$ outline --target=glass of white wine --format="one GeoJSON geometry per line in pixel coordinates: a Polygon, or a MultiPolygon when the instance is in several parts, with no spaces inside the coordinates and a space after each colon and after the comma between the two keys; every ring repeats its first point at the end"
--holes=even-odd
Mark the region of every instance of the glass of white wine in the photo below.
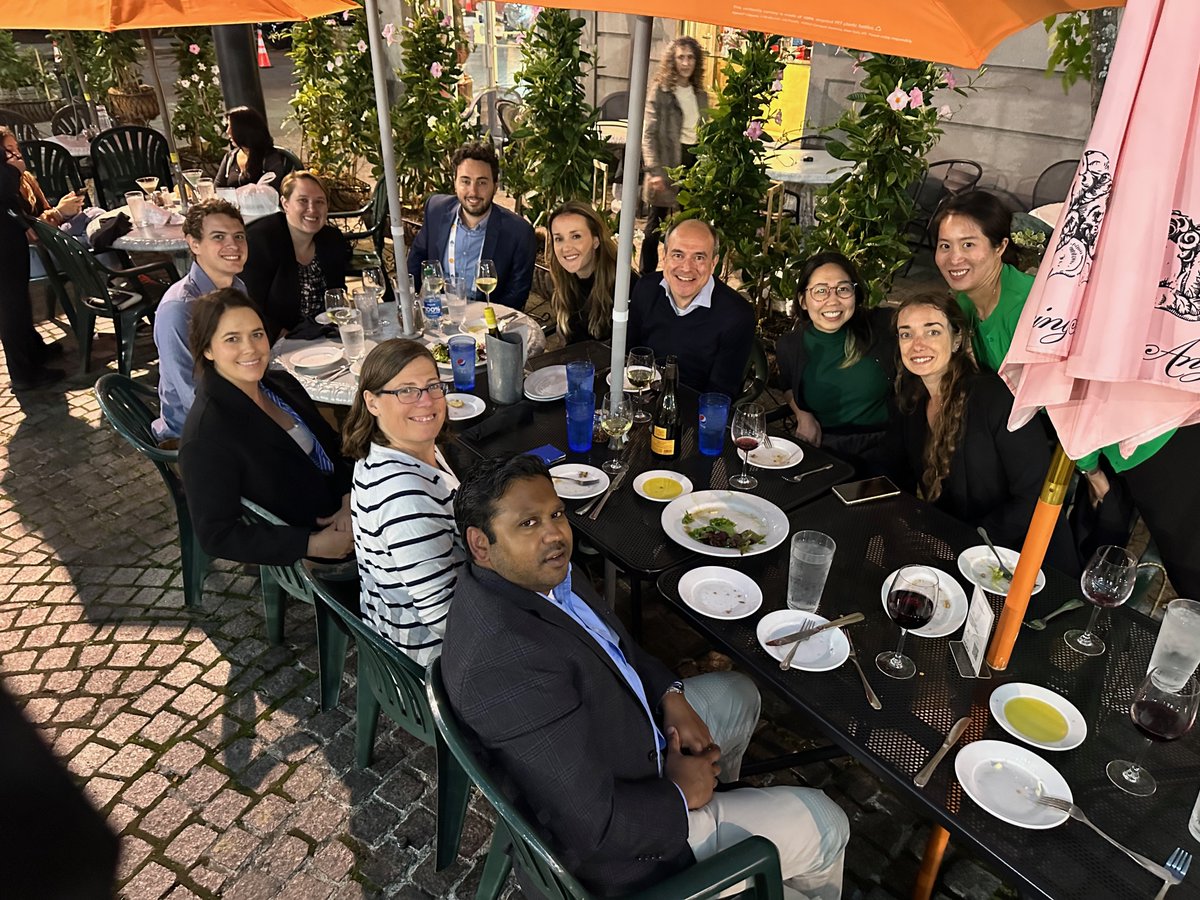
{"type": "Polygon", "coordinates": [[[325,291],[324,299],[328,318],[333,325],[340,326],[348,319],[350,310],[355,308],[345,289],[333,288],[325,291]]]}
{"type": "Polygon", "coordinates": [[[430,293],[435,294],[441,294],[445,287],[445,278],[442,264],[440,260],[425,260],[422,267],[422,280],[423,286],[427,286],[430,293]]]}
{"type": "MultiPolygon", "coordinates": [[[[601,415],[601,426],[606,434],[611,438],[619,438],[628,433],[633,423],[632,411],[629,402],[625,400],[623,394],[618,394],[614,397],[611,393],[604,396],[603,403],[599,410],[601,415]]],[[[619,449],[617,456],[604,462],[601,468],[611,474],[619,473],[625,468],[625,464],[621,462],[619,449]]]]}
{"type": "Polygon", "coordinates": [[[635,405],[633,418],[633,422],[643,424],[651,421],[651,416],[641,407],[640,400],[642,393],[649,388],[653,381],[654,369],[654,351],[648,347],[634,347],[628,352],[624,377],[630,384],[638,396],[638,401],[635,405]]]}
{"type": "Polygon", "coordinates": [[[494,261],[490,259],[480,259],[478,266],[476,278],[476,288],[486,296],[486,302],[490,304],[490,296],[498,284],[497,271],[494,261]]]}

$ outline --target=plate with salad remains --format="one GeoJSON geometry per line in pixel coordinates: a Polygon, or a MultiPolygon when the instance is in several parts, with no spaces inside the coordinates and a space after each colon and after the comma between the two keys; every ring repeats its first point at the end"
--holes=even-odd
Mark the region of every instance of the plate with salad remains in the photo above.
{"type": "MultiPolygon", "coordinates": [[[[960,573],[969,581],[987,592],[1006,597],[1012,581],[1004,574],[990,548],[985,545],[977,545],[962,552],[956,560],[960,573]]],[[[996,550],[1007,567],[1014,573],[1020,556],[1019,552],[997,545],[996,550]]],[[[1032,592],[1036,594],[1044,588],[1046,580],[1043,572],[1039,569],[1032,592]]]]}
{"type": "Polygon", "coordinates": [[[735,558],[763,553],[775,548],[787,538],[789,527],[788,518],[779,507],[757,496],[740,492],[721,490],[706,490],[689,493],[674,500],[664,508],[661,521],[667,536],[688,550],[711,556],[735,558]]]}

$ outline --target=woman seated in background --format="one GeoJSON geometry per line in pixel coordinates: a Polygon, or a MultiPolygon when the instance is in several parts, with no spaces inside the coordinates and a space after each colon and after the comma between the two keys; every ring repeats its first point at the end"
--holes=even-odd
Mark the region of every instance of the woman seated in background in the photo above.
{"type": "Polygon", "coordinates": [[[252,300],[230,287],[206,294],[193,301],[189,334],[190,349],[197,366],[196,396],[183,429],[179,461],[192,520],[203,549],[214,557],[257,564],[288,565],[302,558],[341,559],[352,551],[350,496],[351,468],[340,456],[337,434],[320,415],[297,380],[283,370],[267,371],[271,353],[263,322],[252,300]],[[245,523],[240,500],[244,496],[289,523],[283,526],[245,523]]]}
{"type": "Polygon", "coordinates": [[[830,449],[853,460],[881,441],[893,413],[893,383],[895,375],[895,334],[890,310],[866,308],[863,304],[865,294],[856,266],[842,254],[830,251],[818,254],[807,260],[799,275],[799,291],[794,310],[797,321],[794,330],[778,338],[777,354],[784,397],[797,419],[795,435],[808,443],[830,449]]]}
{"type": "MultiPolygon", "coordinates": [[[[617,259],[617,247],[605,221],[589,204],[570,200],[551,214],[548,225],[552,247],[549,264],[553,288],[551,304],[558,332],[566,345],[589,340],[606,340],[611,336],[617,259]]],[[[638,278],[631,270],[629,288],[630,294],[638,278]]]]}
{"type": "MultiPolygon", "coordinates": [[[[970,525],[985,527],[996,544],[1020,550],[1051,458],[1043,427],[1035,420],[1010,433],[1007,426],[1014,398],[997,374],[979,371],[971,354],[965,316],[954,297],[930,293],[906,298],[895,311],[900,369],[897,384],[900,416],[870,457],[905,489],[917,491],[921,497],[970,525]]],[[[1066,521],[1059,519],[1046,556],[1047,563],[1069,574],[1079,574],[1080,567],[1066,521]]]]}
{"type": "Polygon", "coordinates": [[[288,333],[307,323],[306,332],[313,328],[313,319],[325,309],[324,296],[326,289],[345,288],[346,270],[349,258],[349,246],[338,229],[327,224],[328,198],[322,181],[310,172],[300,171],[285,176],[281,189],[281,211],[253,222],[247,228],[248,258],[241,276],[249,294],[263,311],[271,343],[282,333],[288,333]]]}
{"type": "Polygon", "coordinates": [[[266,121],[258,111],[250,107],[242,106],[230,110],[227,115],[228,122],[227,133],[233,145],[221,162],[214,179],[215,186],[234,188],[257,182],[268,171],[276,176],[270,184],[276,191],[280,190],[284,177],[292,168],[292,162],[276,149],[266,121]]]}
{"type": "Polygon", "coordinates": [[[353,532],[361,583],[360,606],[365,620],[423,666],[438,654],[459,569],[468,558],[455,527],[453,500],[459,481],[436,444],[448,416],[445,394],[433,356],[422,343],[394,338],[377,345],[364,361],[356,396],[343,428],[343,451],[355,462],[352,494],[353,532]]]}

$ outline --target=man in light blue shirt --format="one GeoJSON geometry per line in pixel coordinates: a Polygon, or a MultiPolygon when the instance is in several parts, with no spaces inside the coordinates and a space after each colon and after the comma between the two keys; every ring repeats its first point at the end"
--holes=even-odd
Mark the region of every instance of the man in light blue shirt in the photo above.
{"type": "Polygon", "coordinates": [[[160,417],[152,423],[152,431],[161,445],[178,440],[194,398],[193,363],[188,337],[192,301],[202,295],[218,289],[232,287],[244,293],[246,288],[238,276],[248,259],[245,227],[240,211],[225,199],[210,199],[190,206],[182,228],[194,261],[188,273],[168,289],[156,310],[153,334],[159,357],[159,381],[160,417]]]}

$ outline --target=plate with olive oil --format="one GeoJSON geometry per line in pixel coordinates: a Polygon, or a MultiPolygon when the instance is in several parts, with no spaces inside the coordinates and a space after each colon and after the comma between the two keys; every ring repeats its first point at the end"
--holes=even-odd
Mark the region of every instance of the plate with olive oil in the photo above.
{"type": "Polygon", "coordinates": [[[998,724],[1015,737],[1033,746],[1049,750],[1060,751],[1072,749],[1080,745],[1087,736],[1087,725],[1081,713],[1070,701],[1058,694],[1041,686],[1027,683],[1011,683],[1000,686],[991,694],[990,709],[998,724]]]}

